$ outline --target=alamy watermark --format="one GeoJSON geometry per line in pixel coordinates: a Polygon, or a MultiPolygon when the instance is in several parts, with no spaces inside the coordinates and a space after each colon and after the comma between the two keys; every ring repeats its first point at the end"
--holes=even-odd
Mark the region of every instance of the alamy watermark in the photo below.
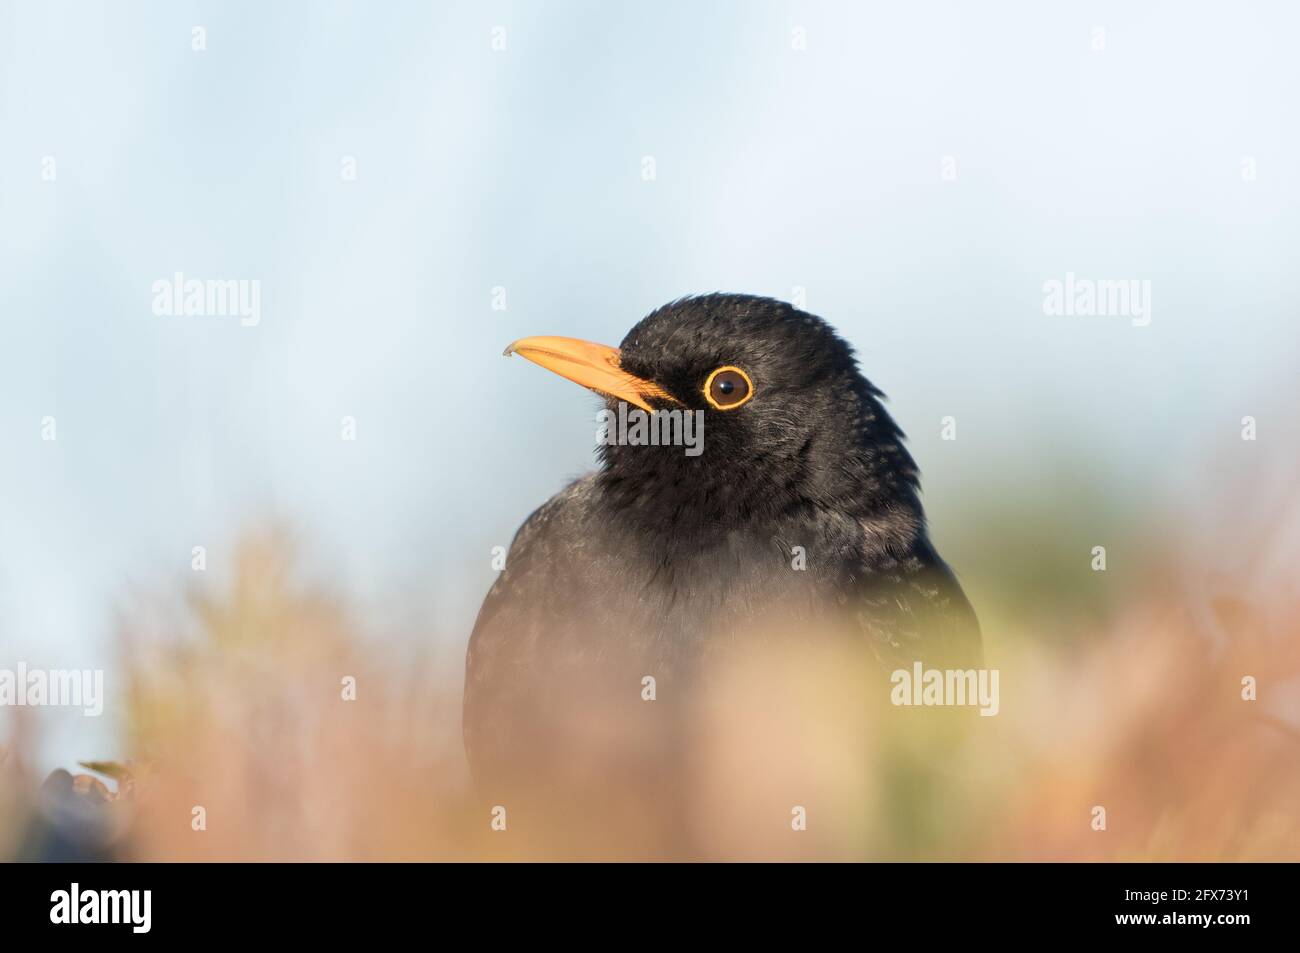
{"type": "Polygon", "coordinates": [[[918,660],[911,669],[896,669],[889,678],[893,686],[890,696],[891,703],[898,706],[979,706],[981,716],[995,716],[1000,710],[999,669],[925,669],[918,660]]]}
{"type": "Polygon", "coordinates": [[[98,890],[81,888],[79,882],[72,882],[68,890],[56,890],[50,895],[51,907],[49,918],[52,924],[127,925],[137,934],[149,933],[151,926],[151,889],[98,890]]]}
{"type": "Polygon", "coordinates": [[[239,317],[243,327],[256,327],[261,321],[261,285],[258,279],[186,279],[182,272],[176,272],[171,279],[160,279],[152,283],[152,310],[156,316],[222,316],[239,317]]]}
{"type": "Polygon", "coordinates": [[[609,446],[618,445],[645,446],[682,446],[687,457],[697,457],[703,452],[704,427],[704,410],[658,410],[651,414],[641,409],[629,409],[627,402],[619,401],[617,412],[606,407],[596,414],[597,429],[596,436],[597,443],[609,446]]]}
{"type": "Polygon", "coordinates": [[[85,716],[98,717],[103,713],[103,670],[55,670],[29,669],[24,662],[19,662],[16,669],[0,669],[0,706],[81,707],[85,716]]]}
{"type": "Polygon", "coordinates": [[[1055,316],[1106,316],[1129,317],[1134,327],[1145,327],[1151,323],[1151,281],[1134,279],[1104,279],[1098,280],[1077,278],[1073,272],[1067,272],[1063,281],[1055,278],[1047,280],[1042,287],[1044,296],[1043,307],[1044,314],[1055,316]]]}

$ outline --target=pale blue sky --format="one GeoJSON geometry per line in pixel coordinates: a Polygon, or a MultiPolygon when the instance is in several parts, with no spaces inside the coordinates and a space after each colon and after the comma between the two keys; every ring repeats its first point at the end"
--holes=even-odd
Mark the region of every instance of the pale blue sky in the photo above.
{"type": "MultiPolygon", "coordinates": [[[[239,530],[277,513],[299,528],[313,563],[347,590],[375,630],[422,630],[448,658],[458,655],[491,573],[487,558],[531,509],[592,463],[594,398],[500,351],[514,337],[548,332],[615,342],[647,310],[686,293],[728,289],[790,298],[795,286],[858,347],[867,374],[886,391],[922,465],[932,515],[1009,483],[1049,480],[1045,455],[1081,461],[1133,498],[1168,499],[1203,462],[1235,444],[1239,417],[1253,413],[1278,434],[1295,409],[1300,202],[1299,7],[1289,3],[585,3],[0,2],[0,666],[107,667],[114,609],[136,591],[170,591],[189,579],[190,546],[203,543],[218,567],[239,530]],[[178,270],[192,277],[261,280],[263,321],[154,316],[150,285],[178,270]],[[1153,323],[1043,315],[1042,282],[1065,275],[1152,281],[1153,323]],[[939,418],[958,417],[959,441],[939,442],[939,418]],[[340,416],[358,418],[358,441],[339,440],[340,416]],[[43,416],[58,418],[58,441],[39,440],[43,416]],[[340,178],[342,156],[357,157],[356,181],[340,178]],[[495,285],[507,288],[507,311],[489,307],[495,285]],[[193,26],[206,27],[207,50],[191,50],[193,26]],[[644,155],[656,157],[657,180],[641,180],[644,155]],[[493,27],[506,28],[506,51],[491,50],[493,27]],[[44,156],[56,159],[57,181],[41,179],[44,156]],[[956,159],[956,180],[940,177],[945,155],[956,159]],[[807,50],[792,50],[793,28],[806,30],[807,50]],[[1255,159],[1257,179],[1243,180],[1243,158],[1255,159]]],[[[80,720],[44,712],[52,760],[102,754],[80,720]]]]}

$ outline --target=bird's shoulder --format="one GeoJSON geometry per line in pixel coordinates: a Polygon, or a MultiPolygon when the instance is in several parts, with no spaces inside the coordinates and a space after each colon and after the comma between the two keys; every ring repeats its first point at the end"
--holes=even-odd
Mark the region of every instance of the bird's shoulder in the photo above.
{"type": "Polygon", "coordinates": [[[594,476],[576,480],[533,512],[517,530],[501,570],[483,602],[468,642],[462,718],[466,751],[477,779],[499,777],[525,757],[541,757],[541,749],[530,751],[529,732],[540,731],[555,700],[569,698],[582,665],[589,662],[592,648],[590,616],[593,594],[601,590],[590,581],[595,543],[590,532],[594,476]]]}
{"type": "Polygon", "coordinates": [[[574,558],[573,547],[580,542],[582,524],[593,497],[595,474],[589,474],[574,481],[531,513],[516,531],[506,555],[505,564],[484,600],[471,636],[471,653],[476,638],[489,627],[494,617],[509,601],[509,596],[532,583],[536,575],[557,562],[574,558]]]}
{"type": "Polygon", "coordinates": [[[965,667],[981,664],[981,631],[975,612],[954,571],[937,552],[922,521],[897,518],[889,520],[861,519],[862,537],[861,563],[863,571],[858,604],[858,620],[876,655],[887,663],[908,663],[918,660],[948,667],[965,667]]]}

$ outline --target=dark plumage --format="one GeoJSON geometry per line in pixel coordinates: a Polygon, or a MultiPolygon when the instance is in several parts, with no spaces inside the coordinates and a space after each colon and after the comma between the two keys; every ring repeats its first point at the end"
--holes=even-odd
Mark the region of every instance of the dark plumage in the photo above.
{"type": "MultiPolygon", "coordinates": [[[[700,676],[712,658],[732,657],[764,642],[841,639],[887,671],[920,660],[931,666],[968,667],[980,663],[978,623],[959,585],[929,541],[920,500],[917,469],[876,388],[859,373],[851,348],[821,319],[773,299],[717,294],[675,301],[642,319],[610,357],[630,379],[620,393],[656,408],[682,407],[705,412],[703,453],[688,457],[680,446],[604,446],[599,471],[576,481],[533,513],[516,534],[504,570],[484,601],[468,648],[464,711],[465,740],[473,771],[489,797],[509,788],[565,794],[592,780],[652,768],[658,777],[690,749],[689,707],[672,703],[704,689],[700,676]],[[723,366],[742,368],[754,385],[752,399],[730,411],[712,406],[702,391],[712,372],[723,366]],[[656,705],[643,704],[640,691],[646,674],[658,680],[656,705]],[[805,552],[806,570],[796,570],[797,546],[805,552]]],[[[512,349],[606,394],[615,408],[613,376],[587,377],[558,362],[548,339],[526,339],[512,349]]]]}

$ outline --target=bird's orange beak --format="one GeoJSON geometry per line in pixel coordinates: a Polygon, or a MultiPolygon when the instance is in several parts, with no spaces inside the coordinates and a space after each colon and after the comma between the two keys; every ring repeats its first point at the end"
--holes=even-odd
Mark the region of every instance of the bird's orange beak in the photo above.
{"type": "Polygon", "coordinates": [[[516,340],[504,350],[505,355],[517,354],[565,378],[606,396],[625,401],[653,414],[650,399],[676,402],[669,394],[653,382],[635,376],[621,369],[619,349],[577,339],[554,336],[539,336],[516,340]]]}

